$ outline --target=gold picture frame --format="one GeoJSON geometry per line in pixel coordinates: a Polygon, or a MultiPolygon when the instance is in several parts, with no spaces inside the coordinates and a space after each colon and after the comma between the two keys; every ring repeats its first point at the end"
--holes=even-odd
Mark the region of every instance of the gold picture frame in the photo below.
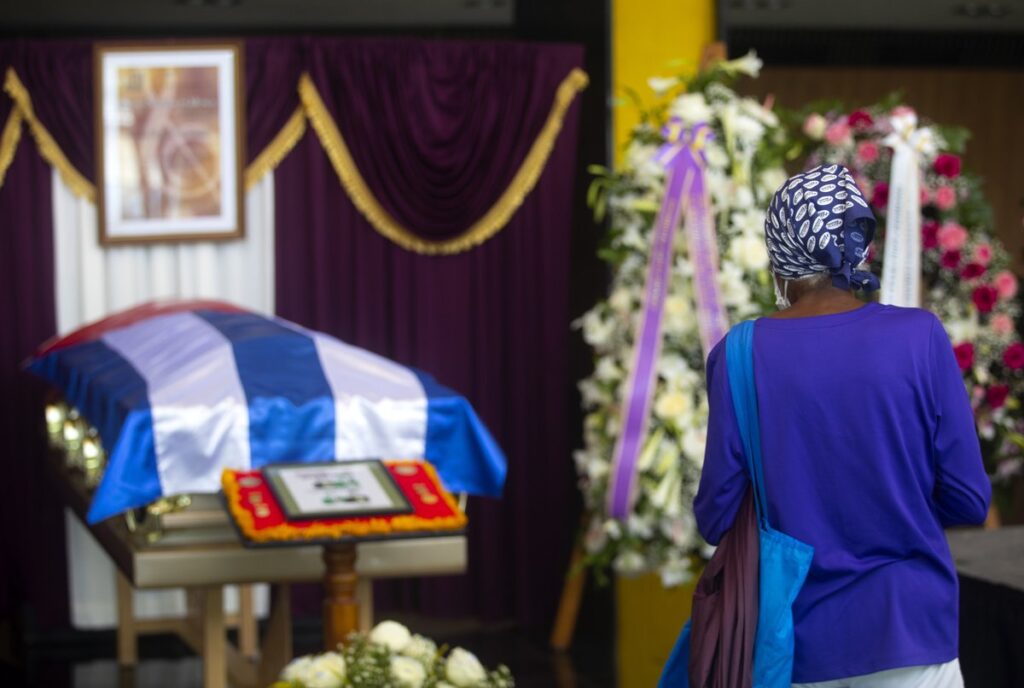
{"type": "Polygon", "coordinates": [[[192,41],[168,43],[97,43],[94,49],[95,131],[99,241],[102,245],[235,239],[244,236],[243,166],[245,159],[245,105],[243,89],[243,51],[241,41],[192,41]]]}

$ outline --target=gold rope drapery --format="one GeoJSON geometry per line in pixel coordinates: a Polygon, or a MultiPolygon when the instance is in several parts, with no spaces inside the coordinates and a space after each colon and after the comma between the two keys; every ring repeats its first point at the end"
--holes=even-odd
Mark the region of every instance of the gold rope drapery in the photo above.
{"type": "Polygon", "coordinates": [[[306,132],[306,118],[304,108],[300,105],[275,137],[247,167],[244,176],[244,187],[247,192],[258,183],[264,175],[273,170],[298,143],[306,132]]]}
{"type": "MultiPolygon", "coordinates": [[[[0,187],[4,180],[4,174],[13,159],[14,151],[20,138],[22,121],[28,122],[32,134],[37,143],[41,156],[57,169],[65,183],[73,193],[94,203],[96,199],[96,187],[71,164],[50,133],[35,115],[30,95],[13,68],[8,68],[5,76],[4,90],[13,100],[14,106],[0,138],[0,187]]],[[[305,115],[300,105],[274,138],[246,168],[244,174],[244,189],[248,190],[255,186],[265,174],[274,169],[301,139],[306,130],[305,115]]]]}
{"type": "Polygon", "coordinates": [[[0,186],[3,185],[6,173],[13,160],[16,150],[21,138],[22,124],[23,120],[20,112],[17,107],[13,107],[0,135],[0,186]]]}
{"type": "Polygon", "coordinates": [[[96,191],[94,185],[71,164],[50,133],[35,115],[31,99],[27,90],[13,69],[9,67],[5,75],[4,90],[14,100],[15,109],[19,110],[37,144],[40,155],[58,171],[65,183],[72,192],[95,203],[96,191]]]}
{"type": "Polygon", "coordinates": [[[562,127],[565,114],[577,94],[587,86],[588,76],[580,69],[574,68],[558,87],[551,110],[543,127],[507,188],[485,214],[470,227],[451,239],[434,241],[421,238],[403,226],[383,208],[362,177],[338,128],[309,75],[303,73],[299,83],[299,95],[308,116],[343,186],[355,205],[377,231],[405,249],[423,254],[434,255],[459,253],[482,243],[493,236],[504,227],[538,181],[562,127]]]}
{"type": "MultiPolygon", "coordinates": [[[[377,231],[405,249],[428,255],[443,255],[461,252],[480,244],[493,236],[504,227],[537,183],[561,130],[566,112],[578,93],[587,86],[588,76],[580,69],[574,68],[559,85],[548,118],[510,183],[487,212],[470,227],[451,239],[436,241],[421,238],[403,226],[382,207],[362,177],[337,126],[308,74],[302,74],[298,87],[301,104],[274,138],[246,168],[244,175],[244,189],[249,190],[278,165],[304,136],[308,117],[343,186],[355,205],[377,231]]],[[[13,100],[14,106],[0,136],[0,187],[21,137],[21,124],[27,123],[42,157],[53,166],[73,193],[94,203],[96,199],[96,187],[71,164],[50,133],[35,115],[30,95],[12,67],[5,74],[4,89],[13,100]]]]}

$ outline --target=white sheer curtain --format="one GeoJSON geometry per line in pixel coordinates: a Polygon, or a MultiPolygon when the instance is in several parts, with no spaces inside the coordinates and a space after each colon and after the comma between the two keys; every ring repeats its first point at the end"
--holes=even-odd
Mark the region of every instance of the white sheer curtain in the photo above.
{"type": "MultiPolygon", "coordinates": [[[[209,298],[229,301],[259,312],[272,313],[274,309],[274,184],[272,172],[246,194],[246,234],[244,240],[140,246],[102,247],[98,244],[96,206],[72,194],[55,169],[52,176],[55,248],[57,327],[62,334],[116,311],[156,298],[209,298]]],[[[116,599],[113,564],[78,519],[68,512],[66,516],[72,622],[77,628],[106,628],[116,626],[116,599]]],[[[137,617],[183,616],[187,607],[183,590],[135,592],[135,608],[137,617]]],[[[257,587],[256,608],[261,615],[267,609],[267,586],[257,587]]],[[[237,610],[237,590],[227,589],[224,604],[231,611],[237,610]]]]}

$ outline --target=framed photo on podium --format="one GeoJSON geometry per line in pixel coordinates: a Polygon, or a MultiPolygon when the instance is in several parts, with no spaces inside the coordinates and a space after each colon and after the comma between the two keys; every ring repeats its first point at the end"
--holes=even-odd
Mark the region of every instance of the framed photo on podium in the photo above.
{"type": "Polygon", "coordinates": [[[99,43],[95,46],[97,197],[100,243],[110,244],[239,238],[244,232],[243,173],[245,131],[241,44],[237,42],[191,42],[160,44],[99,43]]]}
{"type": "Polygon", "coordinates": [[[369,516],[391,516],[413,513],[413,507],[383,463],[378,460],[360,460],[307,465],[299,464],[270,465],[264,469],[264,474],[271,490],[289,521],[302,521],[369,516]]]}
{"type": "Polygon", "coordinates": [[[274,547],[361,541],[432,537],[462,533],[468,519],[456,499],[442,484],[434,467],[424,461],[412,459],[389,459],[280,464],[251,469],[225,469],[222,474],[223,502],[245,547],[274,547]]]}

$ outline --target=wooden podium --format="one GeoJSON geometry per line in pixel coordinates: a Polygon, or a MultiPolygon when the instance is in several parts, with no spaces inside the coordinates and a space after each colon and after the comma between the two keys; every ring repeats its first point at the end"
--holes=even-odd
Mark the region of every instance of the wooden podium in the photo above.
{"type": "Polygon", "coordinates": [[[358,578],[356,570],[357,549],[355,543],[342,543],[323,546],[323,558],[325,566],[324,583],[325,594],[323,604],[323,627],[324,651],[333,650],[343,643],[348,636],[359,629],[359,605],[356,594],[358,578]]]}
{"type": "Polygon", "coordinates": [[[298,544],[321,546],[324,569],[323,634],[325,651],[334,650],[360,628],[359,571],[359,546],[374,543],[389,543],[397,547],[413,538],[426,540],[461,535],[467,522],[464,511],[452,495],[446,491],[433,467],[422,461],[400,460],[314,463],[267,467],[261,470],[225,470],[222,477],[225,506],[244,544],[256,550],[295,548],[298,544]],[[351,481],[362,481],[355,490],[351,481]]]}
{"type": "MultiPolygon", "coordinates": [[[[325,595],[325,646],[333,647],[352,630],[365,630],[373,623],[372,580],[378,578],[461,574],[467,566],[466,539],[462,534],[345,544],[337,546],[304,545],[291,548],[285,557],[278,549],[246,549],[235,530],[226,519],[221,527],[176,530],[153,542],[130,532],[122,518],[113,518],[87,528],[117,567],[118,613],[118,662],[129,669],[137,663],[137,639],[140,635],[173,632],[182,638],[203,660],[203,688],[261,687],[271,684],[292,655],[289,583],[323,581],[327,591],[325,595]],[[269,582],[272,586],[272,607],[262,643],[257,637],[255,619],[242,594],[242,611],[233,619],[223,611],[223,586],[269,582]],[[136,619],[132,605],[132,590],[185,588],[190,603],[187,618],[136,619]],[[227,641],[226,629],[236,625],[240,631],[238,646],[227,641]]],[[[61,452],[53,450],[47,466],[65,503],[84,524],[91,496],[81,473],[66,467],[61,452]]]]}

